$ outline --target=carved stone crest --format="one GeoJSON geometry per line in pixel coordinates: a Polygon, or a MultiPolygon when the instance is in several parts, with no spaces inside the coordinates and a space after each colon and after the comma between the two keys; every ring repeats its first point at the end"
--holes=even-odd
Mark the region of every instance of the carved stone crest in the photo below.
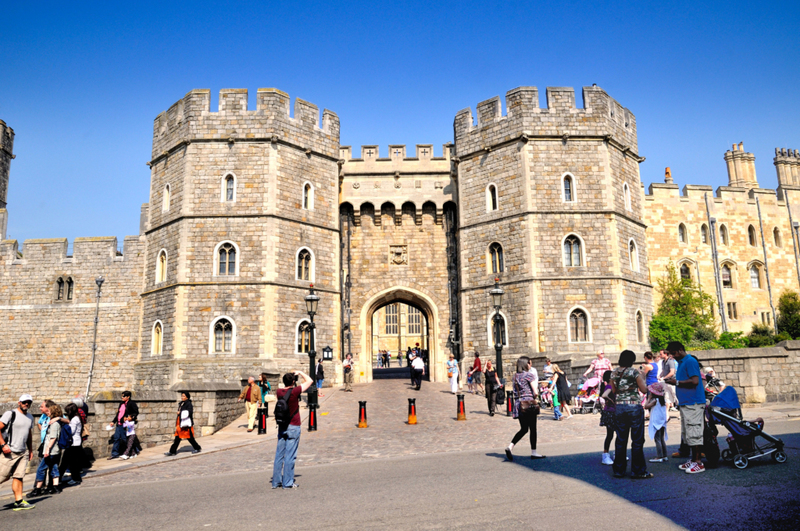
{"type": "Polygon", "coordinates": [[[390,248],[390,255],[389,257],[391,265],[408,265],[407,245],[391,245],[390,248]]]}
{"type": "Polygon", "coordinates": [[[355,189],[359,189],[360,187],[360,183],[356,182],[355,181],[352,185],[353,188],[355,189]]]}

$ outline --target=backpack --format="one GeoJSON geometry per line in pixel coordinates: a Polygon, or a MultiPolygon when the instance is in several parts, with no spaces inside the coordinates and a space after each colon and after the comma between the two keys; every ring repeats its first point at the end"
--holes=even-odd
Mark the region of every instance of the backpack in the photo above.
{"type": "Polygon", "coordinates": [[[64,424],[66,425],[62,425],[58,440],[57,442],[58,446],[62,451],[72,446],[73,442],[73,435],[71,426],[68,424],[64,424]]]}
{"type": "Polygon", "coordinates": [[[290,424],[293,415],[290,413],[289,404],[289,400],[294,388],[287,388],[282,397],[279,397],[274,408],[274,417],[279,427],[284,428],[290,424]]]}
{"type": "Polygon", "coordinates": [[[10,419],[4,430],[3,437],[7,444],[11,445],[11,438],[13,434],[13,425],[15,420],[16,414],[16,410],[12,410],[10,419]]]}

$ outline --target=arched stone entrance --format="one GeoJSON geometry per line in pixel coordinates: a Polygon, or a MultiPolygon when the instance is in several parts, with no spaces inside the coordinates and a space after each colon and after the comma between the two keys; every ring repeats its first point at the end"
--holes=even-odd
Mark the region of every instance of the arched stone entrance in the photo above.
{"type": "Polygon", "coordinates": [[[392,303],[399,302],[405,303],[420,309],[428,323],[428,338],[430,381],[446,381],[444,370],[445,352],[439,331],[440,325],[440,317],[438,308],[429,296],[416,289],[405,286],[396,286],[379,292],[371,296],[362,306],[359,318],[361,336],[360,345],[360,352],[364,354],[358,357],[357,364],[357,373],[362,376],[361,381],[371,382],[373,378],[372,357],[373,314],[382,307],[392,303]]]}

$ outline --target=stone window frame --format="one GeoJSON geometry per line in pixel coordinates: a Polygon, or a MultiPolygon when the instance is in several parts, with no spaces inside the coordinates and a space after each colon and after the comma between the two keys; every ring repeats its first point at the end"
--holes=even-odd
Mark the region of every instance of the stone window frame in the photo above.
{"type": "Polygon", "coordinates": [[[216,355],[220,354],[225,355],[235,355],[237,346],[237,328],[236,321],[228,315],[220,315],[211,320],[209,327],[209,340],[208,349],[209,355],[216,355]],[[217,323],[223,319],[228,321],[231,325],[232,330],[231,339],[231,350],[226,352],[223,344],[223,351],[215,351],[215,327],[217,323]]]}
{"type": "Polygon", "coordinates": [[[163,355],[163,343],[164,327],[163,322],[158,318],[154,323],[151,330],[151,356],[159,356],[163,355]],[[160,331],[157,333],[157,326],[160,331]]]}
{"type": "Polygon", "coordinates": [[[73,277],[68,275],[60,275],[56,278],[55,285],[55,294],[54,301],[60,303],[69,303],[74,301],[74,285],[75,285],[73,277]]]}
{"type": "MultiPolygon", "coordinates": [[[[696,264],[692,259],[688,258],[683,258],[676,263],[677,267],[679,278],[683,279],[681,272],[682,267],[687,267],[689,274],[688,280],[692,281],[697,280],[699,284],[699,279],[693,279],[693,268],[696,268],[696,264]]],[[[696,269],[695,270],[695,276],[696,274],[696,269]]]]}
{"type": "Polygon", "coordinates": [[[640,272],[640,261],[638,245],[635,240],[632,236],[628,241],[629,264],[632,272],[640,272]],[[631,244],[634,247],[631,250],[631,244]]]}
{"type": "MultiPolygon", "coordinates": [[[[296,322],[294,330],[295,330],[295,337],[294,344],[293,348],[295,355],[309,355],[309,352],[304,352],[299,350],[300,343],[301,325],[304,323],[310,323],[309,317],[304,317],[296,322]]],[[[308,345],[310,351],[310,336],[308,345]]],[[[302,333],[309,333],[310,335],[310,330],[302,333]]]]}
{"type": "Polygon", "coordinates": [[[584,241],[582,237],[576,232],[570,232],[563,237],[560,244],[559,251],[561,257],[562,263],[562,267],[587,267],[586,250],[586,246],[584,241]],[[564,246],[566,242],[567,238],[573,236],[577,238],[580,244],[580,251],[581,265],[567,265],[566,262],[564,252],[564,246]]]}
{"type": "Polygon", "coordinates": [[[720,241],[723,246],[729,246],[729,231],[726,224],[722,223],[719,227],[720,235],[720,241]]]}
{"type": "Polygon", "coordinates": [[[645,333],[643,312],[637,308],[634,315],[634,322],[636,330],[637,342],[641,344],[645,342],[645,333]]]}
{"type": "Polygon", "coordinates": [[[220,203],[235,203],[237,199],[238,176],[233,172],[229,171],[224,173],[221,179],[220,194],[220,203]],[[227,184],[230,177],[233,180],[232,199],[227,199],[227,184]]]}
{"type": "Polygon", "coordinates": [[[738,321],[738,314],[737,301],[727,301],[726,304],[726,312],[729,320],[738,321]]]}
{"type": "Polygon", "coordinates": [[[776,247],[780,248],[783,246],[782,243],[782,235],[780,229],[776,225],[773,229],[773,242],[776,247]]]}
{"type": "Polygon", "coordinates": [[[160,284],[166,282],[167,278],[168,254],[167,250],[163,248],[157,253],[155,272],[155,284],[160,284]],[[164,257],[163,266],[161,260],[161,259],[162,255],[164,257]]]}
{"type": "Polygon", "coordinates": [[[304,181],[301,190],[301,209],[310,211],[314,211],[315,188],[313,184],[309,181],[304,181]]]}
{"type": "Polygon", "coordinates": [[[164,213],[168,212],[170,208],[171,198],[171,186],[168,182],[164,187],[162,195],[162,212],[164,213]]]}
{"type": "Polygon", "coordinates": [[[213,260],[213,264],[212,277],[221,279],[238,278],[240,273],[241,253],[238,245],[234,242],[230,240],[224,240],[218,243],[217,243],[214,249],[213,260]],[[231,244],[234,248],[236,253],[235,272],[233,275],[219,275],[219,249],[226,244],[231,244]]]}
{"type": "Polygon", "coordinates": [[[758,260],[752,260],[747,266],[749,282],[751,289],[758,290],[763,290],[765,281],[765,271],[764,266],[762,262],[758,260]],[[752,285],[754,280],[752,272],[755,269],[757,273],[757,286],[752,285]]]}
{"type": "MultiPolygon", "coordinates": [[[[493,319],[495,314],[494,310],[490,312],[487,321],[487,330],[488,348],[494,348],[495,344],[494,339],[494,330],[493,319]]],[[[510,326],[508,317],[502,309],[498,312],[503,320],[504,327],[503,341],[504,339],[503,347],[506,348],[509,346],[509,336],[510,326]]]]}
{"type": "Polygon", "coordinates": [[[315,282],[315,263],[316,265],[315,253],[308,247],[304,246],[299,248],[298,248],[295,254],[295,266],[294,270],[295,274],[295,280],[303,282],[308,282],[312,283],[315,282]],[[304,250],[308,252],[310,256],[309,273],[309,279],[304,279],[299,277],[299,267],[300,253],[304,250]]]}
{"type": "Polygon", "coordinates": [[[689,238],[688,237],[688,232],[685,223],[681,222],[678,226],[678,243],[688,245],[689,238]]]}
{"type": "Polygon", "coordinates": [[[757,247],[758,245],[758,241],[756,233],[755,228],[752,224],[750,224],[747,229],[748,233],[748,244],[752,247],[757,247]]]}
{"type": "Polygon", "coordinates": [[[573,344],[584,344],[593,342],[592,335],[592,319],[590,314],[586,308],[580,305],[576,305],[569,309],[566,315],[566,320],[568,343],[573,344]],[[586,316],[586,341],[573,340],[571,325],[571,319],[572,315],[576,310],[580,310],[586,316]]]}
{"type": "Polygon", "coordinates": [[[502,244],[496,241],[491,241],[486,249],[486,260],[487,274],[494,275],[500,274],[506,271],[506,263],[505,250],[502,244]],[[493,254],[492,250],[495,245],[499,248],[499,266],[497,271],[494,270],[493,259],[493,254]]]}
{"type": "Polygon", "coordinates": [[[722,285],[723,289],[738,289],[738,281],[736,272],[737,268],[736,263],[729,259],[724,259],[719,265],[720,277],[720,281],[722,285]],[[730,271],[730,280],[731,286],[724,286],[724,280],[722,276],[723,269],[727,266],[730,271]]]}
{"type": "Polygon", "coordinates": [[[577,180],[574,174],[570,172],[564,172],[561,177],[561,197],[562,203],[577,203],[577,189],[576,182],[577,180]],[[566,197],[566,181],[569,180],[570,184],[570,191],[571,199],[568,200],[566,197]]]}
{"type": "Polygon", "coordinates": [[[627,182],[623,182],[623,197],[625,205],[625,208],[628,212],[632,211],[632,207],[630,187],[627,182]]]}
{"type": "Polygon", "coordinates": [[[485,187],[486,207],[486,212],[489,213],[500,210],[499,209],[500,204],[499,199],[499,189],[495,182],[491,182],[485,187]],[[492,188],[494,193],[492,198],[492,188]]]}
{"type": "Polygon", "coordinates": [[[710,245],[711,242],[710,237],[709,229],[707,224],[706,223],[702,223],[700,228],[701,232],[701,243],[705,245],[710,245]]]}

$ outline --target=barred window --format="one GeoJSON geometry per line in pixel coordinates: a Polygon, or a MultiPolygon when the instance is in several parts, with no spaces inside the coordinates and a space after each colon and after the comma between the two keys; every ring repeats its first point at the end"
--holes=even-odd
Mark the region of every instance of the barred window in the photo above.
{"type": "Polygon", "coordinates": [[[408,334],[421,334],[421,312],[417,307],[408,306],[408,334]]]}
{"type": "Polygon", "coordinates": [[[398,334],[398,304],[390,304],[385,307],[385,334],[398,334]]]}
{"type": "Polygon", "coordinates": [[[570,331],[570,342],[588,342],[588,321],[586,313],[583,310],[577,309],[571,312],[569,319],[570,331]]]}

